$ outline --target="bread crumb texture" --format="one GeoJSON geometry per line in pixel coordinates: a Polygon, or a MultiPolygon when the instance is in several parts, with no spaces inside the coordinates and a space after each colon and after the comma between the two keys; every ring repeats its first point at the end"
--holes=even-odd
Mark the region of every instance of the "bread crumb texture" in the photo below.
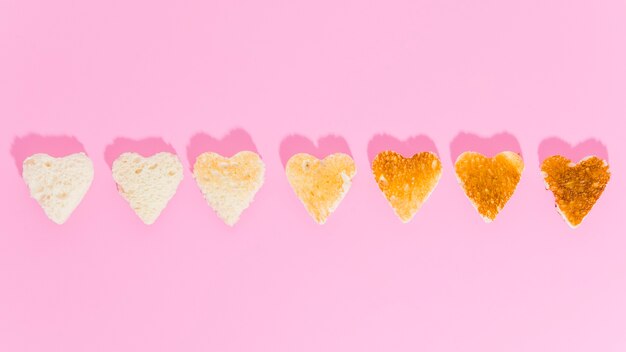
{"type": "Polygon", "coordinates": [[[118,186],[118,191],[145,224],[153,224],[175,193],[183,177],[183,166],[176,155],[165,152],[161,152],[149,157],[144,157],[136,153],[123,153],[115,160],[112,167],[113,177],[118,186]]]}
{"type": "Polygon", "coordinates": [[[607,162],[595,156],[588,157],[575,164],[563,156],[555,155],[544,160],[541,166],[542,173],[547,187],[554,194],[557,210],[569,225],[574,228],[580,225],[583,220],[593,207],[602,194],[610,178],[609,166],[607,162]]]}
{"type": "Polygon", "coordinates": [[[229,158],[211,152],[203,153],[196,159],[193,170],[194,177],[208,204],[226,224],[232,226],[237,223],[243,211],[249,207],[255,195],[264,183],[265,165],[258,154],[248,151],[242,151],[229,158]]]}
{"type": "Polygon", "coordinates": [[[524,165],[521,156],[514,152],[504,151],[491,158],[476,152],[464,152],[456,160],[455,167],[457,178],[468,198],[486,222],[493,221],[512,196],[520,180],[524,165]]]}
{"type": "Polygon", "coordinates": [[[394,151],[384,151],[376,155],[372,163],[372,169],[376,182],[398,217],[405,223],[411,220],[436,187],[442,174],[442,165],[439,159],[435,154],[428,152],[419,153],[410,158],[406,158],[394,151]]]}
{"type": "Polygon", "coordinates": [[[352,179],[356,173],[356,167],[352,158],[348,155],[341,153],[332,154],[320,160],[313,156],[305,153],[300,153],[291,157],[286,164],[286,172],[289,183],[309,213],[317,223],[324,224],[329,216],[338,206],[350,188],[352,179]]]}
{"type": "Polygon", "coordinates": [[[46,154],[34,154],[23,161],[23,177],[30,191],[31,196],[39,203],[48,217],[57,224],[63,224],[77,207],[90,187],[94,176],[93,162],[83,153],[76,153],[64,157],[56,158],[46,154]]]}

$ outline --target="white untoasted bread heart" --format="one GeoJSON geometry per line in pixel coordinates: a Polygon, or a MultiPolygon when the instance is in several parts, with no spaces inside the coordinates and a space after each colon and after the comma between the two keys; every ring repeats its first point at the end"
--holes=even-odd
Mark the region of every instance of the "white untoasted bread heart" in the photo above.
{"type": "Polygon", "coordinates": [[[193,170],[194,177],[207,202],[225,223],[232,226],[238,221],[242,212],[248,207],[263,184],[264,180],[265,166],[258,154],[248,151],[241,151],[229,159],[218,154],[209,152],[199,155],[195,162],[193,170]]]}
{"type": "Polygon", "coordinates": [[[46,154],[35,154],[24,160],[22,176],[29,188],[31,196],[36,199],[48,217],[57,224],[63,224],[69,217],[81,201],[91,185],[94,175],[93,162],[83,153],[76,153],[64,157],[56,158],[46,154]]]}
{"type": "Polygon", "coordinates": [[[286,172],[289,183],[309,213],[317,223],[324,224],[329,216],[338,206],[350,188],[352,179],[356,173],[356,167],[354,161],[349,155],[341,153],[332,154],[320,160],[313,156],[305,153],[300,153],[291,157],[286,164],[286,172]]]}
{"type": "Polygon", "coordinates": [[[146,158],[136,153],[123,153],[114,161],[112,167],[113,177],[118,187],[118,191],[145,224],[153,224],[175,193],[183,177],[183,166],[176,155],[166,152],[162,152],[146,158]]]}

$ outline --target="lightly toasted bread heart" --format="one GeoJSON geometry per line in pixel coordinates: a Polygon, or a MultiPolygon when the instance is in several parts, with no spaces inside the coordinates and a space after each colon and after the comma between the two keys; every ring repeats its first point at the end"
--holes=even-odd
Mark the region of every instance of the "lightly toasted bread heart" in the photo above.
{"type": "Polygon", "coordinates": [[[227,225],[232,226],[239,221],[240,216],[245,209],[249,207],[255,195],[264,183],[265,165],[258,154],[250,151],[242,151],[229,158],[210,152],[203,153],[197,157],[193,170],[194,177],[208,204],[227,225]]]}
{"type": "Polygon", "coordinates": [[[352,179],[356,173],[356,167],[353,159],[348,154],[338,153],[329,155],[321,160],[311,155],[304,153],[300,153],[292,156],[286,164],[286,174],[290,185],[309,213],[318,224],[324,224],[329,216],[338,206],[350,188],[352,179]]]}

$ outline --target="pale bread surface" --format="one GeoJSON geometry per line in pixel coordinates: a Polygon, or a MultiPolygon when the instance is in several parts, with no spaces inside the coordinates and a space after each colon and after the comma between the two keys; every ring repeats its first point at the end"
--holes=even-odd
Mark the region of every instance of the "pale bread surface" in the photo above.
{"type": "Polygon", "coordinates": [[[144,157],[136,153],[122,153],[113,163],[112,168],[113,177],[118,187],[118,191],[145,224],[150,224],[154,223],[175,193],[183,177],[183,166],[176,155],[166,152],[161,152],[148,157],[144,157]]]}
{"type": "Polygon", "coordinates": [[[198,156],[195,162],[193,170],[194,177],[208,204],[227,225],[232,226],[238,222],[243,211],[249,207],[255,195],[264,183],[265,165],[258,154],[250,151],[242,151],[229,158],[220,155],[212,152],[207,152],[198,156]]]}
{"type": "Polygon", "coordinates": [[[81,152],[58,158],[45,154],[35,154],[24,160],[22,177],[28,186],[31,195],[39,204],[50,219],[57,224],[63,224],[77,207],[90,187],[94,176],[93,164],[90,158],[81,152]]]}
{"type": "Polygon", "coordinates": [[[356,173],[356,167],[354,161],[349,155],[341,153],[332,154],[320,160],[313,156],[305,153],[300,153],[291,157],[286,164],[286,175],[291,186],[309,213],[317,223],[324,224],[329,216],[338,206],[350,188],[352,179],[356,173]]]}

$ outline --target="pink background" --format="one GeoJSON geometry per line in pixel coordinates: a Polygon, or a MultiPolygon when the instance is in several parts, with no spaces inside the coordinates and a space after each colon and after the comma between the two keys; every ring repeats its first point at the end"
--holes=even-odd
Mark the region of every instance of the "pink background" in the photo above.
{"type": "Polygon", "coordinates": [[[626,79],[626,2],[605,0],[375,1],[67,1],[0,0],[0,214],[0,351],[626,351],[626,237],[624,232],[626,79]],[[236,228],[227,228],[206,205],[189,172],[189,158],[206,148],[227,153],[254,148],[267,163],[266,183],[236,228]],[[129,148],[141,151],[176,150],[185,166],[185,177],[175,197],[153,226],[144,226],[116,192],[107,161],[129,148]],[[54,225],[29,195],[16,167],[27,154],[38,151],[61,154],[83,149],[94,159],[96,173],[92,188],[65,226],[54,225]],[[294,152],[311,150],[321,137],[319,152],[350,151],[359,169],[350,193],[325,226],[315,225],[289,187],[281,164],[294,152]],[[389,147],[409,153],[425,148],[439,151],[445,171],[436,191],[410,224],[401,224],[380,193],[368,168],[372,152],[389,147]],[[570,230],[553,208],[553,199],[539,175],[539,158],[557,151],[578,157],[591,153],[609,156],[613,177],[600,201],[579,229],[570,230]],[[451,157],[466,149],[490,152],[511,148],[522,152],[527,166],[517,192],[493,224],[484,224],[455,182],[451,157]],[[566,145],[585,142],[571,152],[566,145]]]}

